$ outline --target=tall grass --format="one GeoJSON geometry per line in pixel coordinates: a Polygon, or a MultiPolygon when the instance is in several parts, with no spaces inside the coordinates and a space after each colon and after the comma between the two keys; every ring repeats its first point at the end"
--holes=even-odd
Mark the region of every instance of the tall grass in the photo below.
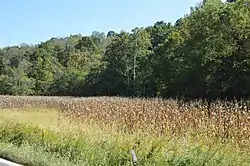
{"type": "Polygon", "coordinates": [[[62,103],[61,110],[69,116],[77,119],[97,121],[103,125],[113,127],[119,131],[128,132],[142,131],[149,132],[156,135],[164,135],[166,134],[180,136],[189,134],[202,136],[212,138],[210,137],[215,137],[224,141],[231,141],[232,143],[236,143],[242,146],[250,146],[250,113],[248,107],[242,103],[231,103],[219,101],[208,106],[208,104],[200,101],[194,101],[190,103],[184,103],[180,104],[177,100],[145,99],[107,98],[94,98],[87,100],[74,101],[67,103],[62,103]]]}
{"type": "MultiPolygon", "coordinates": [[[[22,135],[24,139],[21,144],[27,143],[32,147],[37,146],[48,151],[63,157],[77,165],[81,163],[87,163],[87,165],[127,165],[131,163],[131,156],[128,152],[132,149],[135,150],[141,165],[246,165],[250,162],[250,158],[246,156],[250,149],[250,114],[247,103],[242,101],[234,102],[217,101],[208,105],[208,103],[200,101],[194,101],[186,103],[175,100],[149,99],[134,99],[113,97],[89,98],[49,97],[24,97],[0,96],[0,107],[5,113],[7,107],[22,112],[19,116],[22,118],[26,109],[30,107],[44,108],[52,112],[59,109],[59,114],[53,114],[54,119],[62,119],[56,121],[57,129],[45,127],[50,136],[46,138],[42,133],[40,122],[34,121],[33,126],[19,125],[9,125],[2,128],[1,133],[7,133],[7,136],[0,138],[4,141],[14,143],[6,138],[22,135]],[[77,154],[66,156],[60,152],[62,147],[64,153],[69,152],[73,149],[77,154]],[[30,129],[35,136],[30,137],[30,129]],[[52,147],[58,150],[48,149],[52,147]],[[36,125],[40,125],[37,129],[36,125]],[[61,125],[64,124],[64,129],[61,125]],[[44,141],[48,143],[43,144],[44,141]]],[[[31,110],[33,118],[38,115],[42,117],[41,113],[31,110]]],[[[44,119],[49,116],[45,114],[44,119]]]]}

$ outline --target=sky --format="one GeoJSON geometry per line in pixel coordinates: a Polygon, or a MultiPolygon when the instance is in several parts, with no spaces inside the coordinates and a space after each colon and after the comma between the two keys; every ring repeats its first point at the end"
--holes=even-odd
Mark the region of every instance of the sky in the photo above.
{"type": "Polygon", "coordinates": [[[143,27],[152,25],[157,21],[174,22],[185,14],[189,13],[191,5],[192,7],[201,0],[120,0],[0,0],[0,47],[15,45],[18,45],[22,43],[31,44],[37,44],[53,37],[65,37],[74,34],[90,35],[94,31],[107,32],[111,30],[118,32],[122,30],[129,31],[136,27],[143,27]]]}

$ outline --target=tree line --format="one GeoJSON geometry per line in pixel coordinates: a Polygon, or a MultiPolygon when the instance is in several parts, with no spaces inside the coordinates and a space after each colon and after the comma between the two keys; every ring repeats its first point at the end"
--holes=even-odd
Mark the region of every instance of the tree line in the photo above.
{"type": "Polygon", "coordinates": [[[94,31],[90,36],[74,35],[62,38],[54,38],[36,45],[22,44],[18,46],[11,46],[0,49],[0,94],[19,95],[84,96],[122,96],[178,98],[196,99],[201,98],[210,100],[221,98],[227,99],[240,98],[248,98],[250,94],[250,7],[243,5],[250,0],[239,0],[233,3],[224,4],[217,0],[205,0],[190,9],[190,13],[177,20],[174,24],[159,21],[148,27],[135,28],[130,32],[122,31],[118,33],[113,31],[106,33],[94,31]]]}

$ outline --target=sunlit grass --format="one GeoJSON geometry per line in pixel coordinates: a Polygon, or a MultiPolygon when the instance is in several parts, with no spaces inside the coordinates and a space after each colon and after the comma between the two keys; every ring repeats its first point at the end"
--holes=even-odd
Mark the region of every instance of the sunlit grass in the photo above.
{"type": "Polygon", "coordinates": [[[0,123],[9,122],[17,122],[22,123],[22,122],[31,124],[38,125],[42,127],[54,127],[59,125],[62,121],[58,118],[59,116],[58,111],[54,109],[31,109],[33,108],[27,109],[22,109],[15,108],[11,109],[1,109],[0,114],[0,123]]]}
{"type": "MultiPolygon", "coordinates": [[[[35,150],[31,148],[38,148],[42,151],[49,152],[46,160],[39,163],[50,163],[57,158],[48,157],[53,154],[55,156],[61,156],[60,160],[65,160],[65,165],[81,165],[81,163],[86,163],[86,165],[119,165],[131,165],[131,156],[128,151],[132,149],[136,152],[140,165],[201,165],[205,163],[205,165],[248,165],[250,158],[247,151],[236,148],[230,143],[223,143],[215,139],[211,139],[201,136],[193,136],[189,135],[183,136],[175,136],[168,134],[160,136],[156,136],[145,132],[133,132],[135,133],[119,132],[116,127],[102,125],[94,121],[74,119],[66,117],[55,109],[42,109],[31,108],[27,109],[2,109],[0,112],[0,120],[2,131],[7,132],[7,137],[0,140],[5,141],[12,137],[18,140],[15,136],[22,135],[24,140],[20,148],[26,152],[33,154],[35,150]],[[59,152],[74,149],[76,154],[72,156],[59,152]],[[39,134],[39,130],[35,126],[42,128],[43,137],[39,134]],[[25,125],[14,126],[18,123],[21,123],[25,125]],[[55,152],[54,148],[58,149],[55,152]],[[65,145],[70,144],[70,146],[65,145]]],[[[18,150],[18,146],[14,146],[8,142],[4,150],[5,153],[14,153],[8,147],[18,150]]],[[[34,162],[39,159],[35,155],[31,156],[30,162],[34,162]]],[[[18,159],[18,155],[11,158],[18,159]]],[[[30,156],[26,155],[27,160],[30,156]]]]}
{"type": "Polygon", "coordinates": [[[24,123],[30,125],[38,126],[44,129],[47,129],[64,133],[73,133],[75,134],[92,132],[90,133],[94,134],[95,132],[99,133],[102,132],[103,134],[105,130],[98,129],[98,128],[95,124],[91,123],[85,123],[82,121],[70,119],[61,114],[61,112],[55,109],[48,109],[26,108],[22,109],[14,108],[12,109],[8,108],[10,109],[1,109],[0,114],[0,124],[11,123],[24,123]]]}

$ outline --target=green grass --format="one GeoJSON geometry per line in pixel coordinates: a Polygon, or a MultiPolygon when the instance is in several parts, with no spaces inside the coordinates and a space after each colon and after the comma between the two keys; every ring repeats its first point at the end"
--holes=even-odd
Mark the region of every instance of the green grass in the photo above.
{"type": "Polygon", "coordinates": [[[15,145],[11,143],[1,142],[0,145],[1,149],[0,150],[0,154],[1,158],[5,158],[6,159],[14,162],[18,162],[20,164],[27,166],[43,166],[48,165],[52,166],[65,165],[73,165],[69,161],[59,156],[55,156],[53,153],[45,152],[45,150],[41,149],[36,149],[28,144],[22,144],[24,145],[18,147],[15,145]]]}
{"type": "Polygon", "coordinates": [[[131,156],[129,150],[134,149],[138,158],[138,165],[155,165],[200,166],[202,165],[249,166],[250,161],[250,157],[247,150],[237,148],[229,143],[223,144],[215,139],[208,139],[204,137],[192,137],[190,136],[180,137],[168,135],[158,137],[145,133],[128,134],[112,130],[108,128],[101,128],[93,122],[84,122],[72,121],[61,115],[55,110],[40,110],[36,109],[32,110],[5,109],[0,111],[0,156],[25,165],[84,165],[131,165],[131,156]]]}

